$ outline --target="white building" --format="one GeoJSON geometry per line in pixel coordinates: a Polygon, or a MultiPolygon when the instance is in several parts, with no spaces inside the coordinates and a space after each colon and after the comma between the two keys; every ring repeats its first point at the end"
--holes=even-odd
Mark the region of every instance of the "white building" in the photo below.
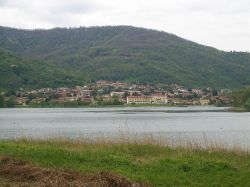
{"type": "Polygon", "coordinates": [[[125,92],[117,92],[113,91],[112,93],[111,91],[111,97],[115,96],[122,97],[125,95],[125,92]]]}
{"type": "Polygon", "coordinates": [[[167,104],[168,102],[167,96],[161,95],[163,96],[154,95],[156,96],[152,95],[154,96],[128,96],[127,99],[127,104],[167,104]]]}

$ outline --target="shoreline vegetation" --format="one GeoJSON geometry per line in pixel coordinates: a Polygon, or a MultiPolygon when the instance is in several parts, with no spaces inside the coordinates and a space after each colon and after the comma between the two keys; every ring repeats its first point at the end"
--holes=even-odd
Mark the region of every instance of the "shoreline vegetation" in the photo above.
{"type": "Polygon", "coordinates": [[[70,107],[77,108],[100,108],[115,107],[119,108],[124,107],[166,107],[185,106],[183,105],[179,105],[161,104],[157,105],[147,104],[112,104],[92,105],[88,105],[80,103],[75,103],[55,104],[51,104],[47,103],[49,104],[40,104],[28,105],[24,106],[20,105],[15,106],[15,108],[72,108],[70,107]]]}
{"type": "MultiPolygon", "coordinates": [[[[18,105],[13,107],[1,107],[6,109],[15,108],[25,109],[32,108],[76,108],[125,108],[129,107],[134,108],[141,108],[139,107],[148,108],[160,108],[164,107],[169,108],[176,107],[183,108],[195,106],[199,106],[197,105],[192,105],[188,106],[184,105],[172,105],[166,104],[156,105],[136,104],[123,104],[119,105],[66,105],[68,106],[62,105],[30,105],[22,106],[18,105]]],[[[205,110],[205,112],[249,112],[249,109],[243,107],[223,106],[208,105],[202,107],[214,107],[221,108],[226,107],[226,109],[214,110],[215,109],[209,110],[205,110]]],[[[178,110],[178,112],[204,112],[204,110],[194,110],[190,111],[186,110],[178,110]]],[[[161,111],[156,110],[155,112],[167,112],[168,111],[160,110],[161,111]]],[[[151,111],[149,112],[154,112],[154,111],[149,110],[151,111]]],[[[147,110],[144,111],[147,112],[147,110]]]]}
{"type": "Polygon", "coordinates": [[[94,108],[92,109],[105,108],[112,108],[123,109],[124,107],[124,112],[127,111],[126,108],[133,108],[137,109],[135,111],[131,110],[128,111],[130,112],[160,112],[173,113],[177,112],[179,113],[186,112],[184,113],[201,112],[248,112],[250,111],[242,107],[225,107],[212,105],[202,106],[199,107],[216,107],[219,109],[214,109],[204,110],[200,109],[194,110],[187,110],[184,108],[198,106],[196,105],[192,105],[188,106],[184,105],[167,105],[169,104],[161,105],[149,105],[125,104],[123,105],[100,105],[90,106],[86,105],[72,106],[49,105],[35,106],[19,106],[6,108],[4,109],[9,109],[13,108],[18,109],[34,109],[38,108],[43,109],[57,109],[66,108],[71,109],[69,108],[89,109],[94,108]],[[180,108],[179,110],[175,111],[171,111],[171,108],[175,108],[180,108]],[[147,110],[148,107],[148,109],[153,108],[160,108],[160,110],[147,110]],[[164,107],[170,110],[167,110],[161,109],[164,107]],[[138,110],[139,108],[143,108],[142,110],[138,110]],[[183,110],[180,109],[183,108],[183,110]]]}
{"type": "Polygon", "coordinates": [[[242,107],[232,107],[232,108],[228,110],[231,112],[250,112],[250,109],[249,109],[242,107]]]}
{"type": "Polygon", "coordinates": [[[244,111],[250,111],[250,88],[243,88],[245,89],[241,89],[236,91],[231,95],[232,101],[232,105],[235,107],[236,111],[240,111],[239,112],[243,110],[244,111]]]}
{"type": "MultiPolygon", "coordinates": [[[[97,174],[104,173],[113,176],[125,177],[124,181],[133,181],[134,184],[149,186],[249,186],[250,182],[249,177],[250,173],[249,169],[250,157],[248,150],[243,150],[237,147],[230,149],[225,148],[219,144],[207,144],[205,147],[191,142],[183,144],[182,146],[172,147],[167,144],[154,140],[151,136],[140,139],[130,139],[126,136],[122,136],[114,142],[106,138],[102,139],[89,140],[85,139],[79,140],[54,139],[48,140],[30,140],[26,139],[16,140],[4,140],[0,141],[0,156],[10,161],[15,164],[16,160],[20,160],[24,164],[29,163],[38,167],[50,171],[68,171],[75,172],[82,176],[103,176],[97,174]]],[[[17,176],[13,176],[15,173],[3,169],[4,165],[3,159],[0,159],[0,184],[9,180],[9,176],[18,184],[22,178],[17,176]]],[[[20,164],[16,166],[11,166],[14,168],[20,167],[20,164]]],[[[62,176],[59,180],[66,180],[62,176]]]]}

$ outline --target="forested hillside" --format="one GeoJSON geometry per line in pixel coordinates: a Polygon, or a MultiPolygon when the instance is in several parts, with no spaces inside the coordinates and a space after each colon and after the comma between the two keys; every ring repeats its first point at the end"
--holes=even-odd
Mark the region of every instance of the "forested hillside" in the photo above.
{"type": "Polygon", "coordinates": [[[24,57],[26,56],[38,59],[66,70],[70,70],[79,75],[84,76],[86,81],[93,81],[101,79],[140,82],[153,82],[176,83],[191,87],[206,87],[208,86],[218,88],[236,88],[250,85],[250,53],[226,52],[220,51],[214,48],[201,45],[195,43],[165,32],[127,26],[110,27],[70,28],[72,29],[58,28],[47,30],[21,30],[3,27],[0,27],[0,47],[4,48],[24,57]]]}
{"type": "Polygon", "coordinates": [[[16,56],[9,52],[0,49],[0,88],[11,90],[9,89],[28,88],[54,87],[61,86],[72,86],[76,84],[80,84],[81,82],[79,78],[70,74],[65,72],[65,71],[43,62],[36,60],[25,58],[21,58],[16,56]]]}

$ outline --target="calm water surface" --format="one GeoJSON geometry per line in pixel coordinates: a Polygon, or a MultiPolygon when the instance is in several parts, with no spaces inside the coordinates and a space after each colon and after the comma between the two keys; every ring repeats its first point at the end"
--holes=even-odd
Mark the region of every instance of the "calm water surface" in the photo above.
{"type": "Polygon", "coordinates": [[[153,108],[147,107],[141,107],[135,108],[67,108],[35,109],[0,109],[0,139],[29,138],[41,139],[62,137],[65,138],[74,138],[115,137],[124,134],[129,134],[135,136],[144,136],[148,134],[152,135],[154,138],[171,139],[173,142],[190,140],[193,142],[219,142],[224,145],[233,146],[241,146],[245,148],[250,148],[250,113],[242,113],[224,112],[226,108],[206,107],[157,107],[153,108]]]}

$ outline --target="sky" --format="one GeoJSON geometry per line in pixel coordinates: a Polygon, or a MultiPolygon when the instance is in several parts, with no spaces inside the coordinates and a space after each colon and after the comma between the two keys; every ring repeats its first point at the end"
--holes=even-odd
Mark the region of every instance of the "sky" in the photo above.
{"type": "Polygon", "coordinates": [[[165,31],[196,42],[223,50],[230,51],[246,51],[250,52],[250,0],[0,0],[0,25],[3,26],[28,29],[42,28],[65,27],[93,26],[116,25],[129,25],[165,31]]]}

